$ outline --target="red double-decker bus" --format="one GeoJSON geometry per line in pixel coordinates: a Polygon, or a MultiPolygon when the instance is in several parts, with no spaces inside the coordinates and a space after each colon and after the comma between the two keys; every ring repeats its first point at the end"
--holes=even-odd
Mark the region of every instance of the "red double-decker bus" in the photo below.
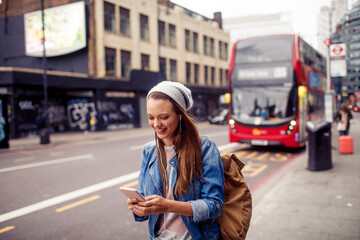
{"type": "Polygon", "coordinates": [[[324,119],[324,96],[326,88],[326,59],[299,36],[292,34],[287,35],[274,35],[248,38],[237,41],[233,47],[229,72],[229,91],[231,98],[229,106],[229,128],[230,142],[242,142],[254,145],[276,145],[290,147],[301,147],[305,145],[306,137],[306,122],[309,120],[324,119]]]}

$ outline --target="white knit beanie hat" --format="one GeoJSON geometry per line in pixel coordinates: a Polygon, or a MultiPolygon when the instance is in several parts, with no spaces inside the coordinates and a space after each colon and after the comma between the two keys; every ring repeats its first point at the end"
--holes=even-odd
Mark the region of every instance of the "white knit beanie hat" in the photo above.
{"type": "Polygon", "coordinates": [[[182,84],[178,82],[164,81],[162,81],[155,86],[149,91],[147,95],[147,100],[152,92],[160,92],[166,95],[172,99],[185,111],[189,110],[193,105],[193,101],[192,97],[191,92],[187,87],[182,84]]]}

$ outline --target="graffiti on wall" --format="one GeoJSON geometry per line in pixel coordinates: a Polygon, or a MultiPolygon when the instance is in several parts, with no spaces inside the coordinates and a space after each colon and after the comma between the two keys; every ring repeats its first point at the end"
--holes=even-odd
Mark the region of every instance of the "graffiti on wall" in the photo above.
{"type": "Polygon", "coordinates": [[[54,101],[50,101],[49,104],[48,110],[46,111],[41,107],[42,105],[39,99],[24,99],[19,101],[17,107],[17,114],[18,118],[16,118],[17,126],[17,131],[22,135],[36,134],[37,131],[45,127],[45,118],[48,117],[49,127],[54,131],[64,131],[67,126],[67,118],[65,112],[65,107],[61,103],[57,103],[54,101]]]}
{"type": "Polygon", "coordinates": [[[105,128],[109,129],[120,128],[129,128],[134,126],[135,116],[135,108],[133,107],[133,103],[123,103],[116,101],[97,101],[97,105],[99,112],[99,124],[101,120],[101,125],[105,128]]]}
{"type": "Polygon", "coordinates": [[[48,109],[48,113],[49,123],[50,127],[57,128],[57,130],[62,131],[63,131],[66,129],[67,121],[67,117],[65,111],[65,107],[61,105],[51,105],[48,109]]]}
{"type": "Polygon", "coordinates": [[[5,123],[6,125],[5,118],[5,114],[3,114],[3,111],[7,110],[3,108],[3,102],[1,98],[0,100],[0,142],[1,142],[5,139],[6,135],[5,130],[5,123]]]}
{"type": "Polygon", "coordinates": [[[70,128],[74,129],[85,130],[90,130],[90,124],[91,122],[92,124],[91,125],[95,125],[94,119],[96,119],[97,115],[97,111],[95,107],[95,103],[92,102],[88,102],[88,100],[84,98],[81,99],[79,98],[68,101],[67,110],[68,120],[70,128]],[[93,121],[90,120],[93,119],[93,121]]]}
{"type": "Polygon", "coordinates": [[[48,111],[44,111],[42,99],[32,96],[22,96],[16,103],[15,107],[16,115],[15,121],[16,129],[16,135],[24,137],[30,135],[36,135],[40,129],[45,128],[45,117],[47,117],[49,125],[48,125],[50,132],[60,132],[68,130],[78,130],[83,131],[88,130],[92,131],[109,129],[110,130],[117,129],[134,128],[136,120],[136,108],[135,110],[136,100],[133,98],[106,98],[102,101],[95,102],[91,99],[80,97],[70,98],[55,98],[49,99],[48,111]]]}
{"type": "Polygon", "coordinates": [[[18,112],[17,118],[15,118],[16,128],[17,128],[17,132],[19,135],[24,136],[32,134],[36,134],[38,128],[42,127],[42,122],[41,120],[42,112],[40,108],[40,101],[35,99],[20,99],[17,106],[18,112]]]}

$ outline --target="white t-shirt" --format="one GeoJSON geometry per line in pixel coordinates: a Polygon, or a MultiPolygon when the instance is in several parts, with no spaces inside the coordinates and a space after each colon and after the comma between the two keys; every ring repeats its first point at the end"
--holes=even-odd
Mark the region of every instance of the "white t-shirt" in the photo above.
{"type": "MultiPolygon", "coordinates": [[[[155,228],[156,232],[156,239],[169,240],[192,240],[192,238],[184,223],[181,218],[180,214],[170,213],[163,213],[165,214],[160,214],[155,228]]],[[[166,182],[166,189],[163,197],[170,200],[174,200],[173,192],[171,188],[171,182],[173,170],[173,167],[168,163],[166,169],[166,176],[165,174],[166,182]]],[[[176,154],[175,151],[175,146],[165,146],[165,150],[167,162],[169,162],[176,154]]]]}

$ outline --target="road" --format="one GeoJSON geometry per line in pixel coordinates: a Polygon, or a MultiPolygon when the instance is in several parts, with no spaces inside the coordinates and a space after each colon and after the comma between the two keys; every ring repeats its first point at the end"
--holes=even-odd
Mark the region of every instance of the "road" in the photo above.
{"type": "MultiPolygon", "coordinates": [[[[71,144],[66,143],[52,147],[46,147],[10,152],[0,152],[0,239],[35,239],[39,240],[60,239],[148,239],[147,224],[134,222],[131,212],[127,209],[126,199],[118,190],[119,186],[137,187],[137,179],[140,162],[140,155],[143,144],[153,139],[153,133],[149,130],[140,135],[133,134],[112,139],[101,139],[89,141],[85,139],[71,144]]],[[[304,153],[304,151],[291,151],[280,148],[257,148],[242,144],[229,144],[226,125],[214,125],[202,124],[199,130],[201,135],[206,135],[213,139],[223,154],[228,153],[234,153],[246,164],[243,172],[246,180],[252,191],[256,189],[286,163],[304,153]]]]}

